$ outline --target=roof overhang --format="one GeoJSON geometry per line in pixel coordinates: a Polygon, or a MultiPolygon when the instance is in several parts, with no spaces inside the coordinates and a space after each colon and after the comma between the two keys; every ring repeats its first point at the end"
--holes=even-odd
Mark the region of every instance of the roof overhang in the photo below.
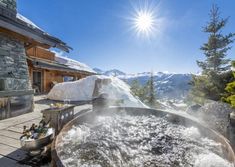
{"type": "Polygon", "coordinates": [[[52,36],[41,30],[37,28],[32,28],[27,26],[27,23],[25,23],[22,21],[16,18],[10,17],[6,17],[5,13],[4,15],[4,10],[1,10],[0,15],[0,27],[4,28],[11,31],[27,37],[37,42],[48,45],[51,47],[55,47],[64,51],[69,52],[72,48],[65,43],[59,39],[52,36]]]}
{"type": "Polygon", "coordinates": [[[43,69],[53,70],[65,72],[78,73],[87,74],[89,75],[94,74],[96,73],[93,73],[86,71],[79,70],[71,68],[63,64],[60,64],[54,61],[47,61],[40,59],[29,57],[26,58],[32,63],[33,67],[43,69]]]}

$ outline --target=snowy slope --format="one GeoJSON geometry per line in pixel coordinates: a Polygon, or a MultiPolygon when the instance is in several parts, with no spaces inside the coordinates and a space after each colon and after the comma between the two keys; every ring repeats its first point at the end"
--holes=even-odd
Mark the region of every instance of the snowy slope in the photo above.
{"type": "Polygon", "coordinates": [[[111,70],[110,70],[103,73],[103,75],[110,76],[116,76],[125,75],[125,73],[119,70],[115,69],[111,70]]]}
{"type": "MultiPolygon", "coordinates": [[[[156,91],[158,98],[175,99],[182,99],[186,97],[190,89],[190,87],[189,82],[190,82],[192,78],[191,74],[181,74],[162,72],[156,72],[158,73],[154,73],[154,83],[156,91]]],[[[134,80],[138,80],[140,84],[144,85],[150,78],[151,74],[151,73],[146,72],[144,73],[135,74],[119,76],[117,77],[123,80],[129,84],[134,80]]]]}
{"type": "Polygon", "coordinates": [[[94,71],[98,74],[103,74],[104,72],[104,71],[98,68],[93,68],[94,71]]]}
{"type": "Polygon", "coordinates": [[[48,95],[48,98],[54,100],[58,100],[62,101],[68,99],[66,100],[75,101],[88,101],[92,100],[92,96],[95,84],[96,79],[107,79],[107,78],[111,79],[111,83],[107,85],[103,85],[101,88],[101,92],[99,93],[104,93],[108,94],[111,99],[116,99],[123,100],[123,103],[121,103],[121,106],[138,107],[146,107],[141,101],[133,96],[130,91],[130,88],[126,83],[119,79],[114,77],[109,77],[101,75],[94,75],[72,82],[67,82],[56,84],[51,90],[48,95]]]}
{"type": "Polygon", "coordinates": [[[104,71],[98,68],[93,68],[93,70],[97,72],[99,74],[109,76],[114,76],[127,75],[125,73],[119,70],[115,69],[110,70],[106,71],[104,71]]]}

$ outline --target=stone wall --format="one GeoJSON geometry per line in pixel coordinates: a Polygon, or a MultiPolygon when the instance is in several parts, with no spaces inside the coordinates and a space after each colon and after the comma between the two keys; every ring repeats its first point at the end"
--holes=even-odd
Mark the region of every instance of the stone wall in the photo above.
{"type": "Polygon", "coordinates": [[[14,90],[21,90],[30,89],[29,80],[28,66],[27,63],[25,50],[23,42],[19,41],[15,39],[0,33],[0,91],[7,90],[9,91],[14,90]]]}
{"type": "Polygon", "coordinates": [[[0,0],[0,5],[11,10],[16,11],[16,0],[0,0]]]}

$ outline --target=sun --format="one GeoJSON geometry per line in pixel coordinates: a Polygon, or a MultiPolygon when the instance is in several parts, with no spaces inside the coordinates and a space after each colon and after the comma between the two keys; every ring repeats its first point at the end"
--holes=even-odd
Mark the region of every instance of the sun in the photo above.
{"type": "Polygon", "coordinates": [[[138,2],[134,1],[133,0],[131,4],[132,8],[128,17],[126,17],[128,21],[129,30],[135,33],[136,36],[142,38],[146,39],[146,38],[151,40],[156,38],[156,37],[160,38],[161,37],[166,26],[165,25],[167,20],[162,16],[160,3],[158,3],[154,0],[139,0],[138,2]]]}
{"type": "Polygon", "coordinates": [[[154,17],[152,13],[150,12],[145,11],[141,11],[139,12],[138,12],[134,19],[134,24],[135,28],[137,31],[137,32],[141,33],[148,34],[153,31],[154,27],[154,17]]]}

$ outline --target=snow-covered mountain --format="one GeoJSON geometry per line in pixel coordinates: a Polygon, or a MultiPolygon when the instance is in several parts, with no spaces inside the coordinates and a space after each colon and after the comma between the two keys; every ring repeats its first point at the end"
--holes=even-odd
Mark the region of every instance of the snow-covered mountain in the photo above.
{"type": "Polygon", "coordinates": [[[115,69],[110,70],[106,71],[104,71],[98,68],[94,68],[93,70],[97,72],[99,74],[105,75],[108,76],[114,76],[127,75],[125,73],[119,70],[115,69]]]}
{"type": "Polygon", "coordinates": [[[104,71],[98,68],[93,68],[94,71],[98,73],[96,74],[103,74],[104,72],[104,71]]]}
{"type": "MultiPolygon", "coordinates": [[[[190,88],[189,82],[191,81],[191,74],[182,74],[170,73],[158,72],[153,74],[155,87],[156,89],[156,93],[159,98],[174,99],[181,99],[187,96],[188,92],[189,92],[190,88]]],[[[121,79],[125,81],[130,84],[134,80],[138,80],[140,84],[144,85],[150,78],[151,74],[152,73],[146,72],[142,73],[129,75],[117,76],[121,79]]]]}
{"type": "MultiPolygon", "coordinates": [[[[153,74],[156,91],[158,98],[165,99],[182,99],[186,97],[190,89],[190,87],[189,82],[190,82],[192,78],[191,74],[182,74],[163,72],[158,72],[153,74]]],[[[150,72],[146,72],[134,74],[126,74],[123,72],[115,69],[113,70],[105,71],[99,70],[103,72],[99,74],[101,74],[111,76],[115,76],[123,80],[129,84],[131,84],[133,80],[138,80],[140,84],[144,85],[149,79],[151,75],[151,73],[150,72]]],[[[92,69],[98,73],[99,73],[96,69],[92,69]]]]}

